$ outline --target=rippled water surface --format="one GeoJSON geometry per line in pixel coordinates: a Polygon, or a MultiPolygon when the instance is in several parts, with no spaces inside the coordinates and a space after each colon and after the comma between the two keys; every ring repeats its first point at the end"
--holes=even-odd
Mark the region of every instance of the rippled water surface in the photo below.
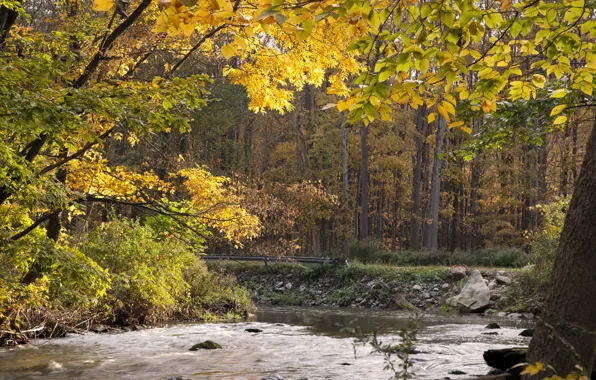
{"type": "MultiPolygon", "coordinates": [[[[384,360],[380,354],[371,354],[370,346],[354,345],[354,337],[378,331],[383,342],[398,341],[398,331],[407,326],[415,316],[401,312],[341,309],[268,308],[259,311],[253,321],[237,323],[183,324],[125,333],[75,335],[60,339],[35,341],[31,344],[11,350],[0,350],[0,379],[59,379],[104,380],[118,379],[151,380],[165,380],[169,377],[180,376],[189,379],[259,379],[268,375],[278,375],[288,379],[389,379],[391,374],[383,370],[384,360]],[[191,346],[209,338],[224,346],[221,350],[189,352],[191,346]],[[263,333],[247,333],[245,328],[259,328],[263,333]]],[[[465,378],[470,376],[448,375],[451,370],[459,370],[471,375],[485,374],[490,369],[483,363],[482,352],[486,349],[528,345],[528,338],[518,337],[519,332],[527,326],[520,322],[500,320],[501,330],[486,330],[484,325],[493,320],[477,316],[442,317],[437,315],[418,315],[419,329],[417,347],[420,353],[412,356],[416,364],[412,370],[420,379],[465,378]],[[496,331],[499,335],[483,335],[483,333],[496,331]]]]}

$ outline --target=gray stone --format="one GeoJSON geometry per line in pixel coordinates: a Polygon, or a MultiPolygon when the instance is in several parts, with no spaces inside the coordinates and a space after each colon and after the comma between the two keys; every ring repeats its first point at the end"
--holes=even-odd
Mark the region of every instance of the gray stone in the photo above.
{"type": "Polygon", "coordinates": [[[453,279],[457,280],[465,278],[467,274],[467,270],[466,267],[462,266],[453,266],[449,271],[448,276],[453,279]]]}
{"type": "Polygon", "coordinates": [[[520,313],[511,313],[507,315],[507,318],[514,319],[522,319],[523,317],[524,316],[520,313]]]}
{"type": "Polygon", "coordinates": [[[507,317],[507,313],[505,312],[499,311],[501,312],[498,312],[494,315],[497,317],[498,317],[502,318],[507,317]]]}
{"type": "Polygon", "coordinates": [[[497,301],[501,299],[502,297],[502,295],[500,293],[496,292],[491,292],[490,296],[490,300],[493,301],[497,301]]]}
{"type": "Polygon", "coordinates": [[[262,380],[283,380],[284,378],[282,376],[278,375],[275,375],[271,376],[267,376],[260,379],[262,380]]]}
{"type": "Polygon", "coordinates": [[[414,285],[412,288],[412,290],[421,291],[422,289],[423,288],[419,285],[414,285]]]}
{"type": "Polygon", "coordinates": [[[431,293],[425,292],[422,296],[427,299],[431,297],[430,294],[431,293]]]}
{"type": "Polygon", "coordinates": [[[94,324],[88,329],[91,331],[97,333],[101,333],[109,331],[109,329],[107,326],[100,324],[94,324]]]}
{"type": "Polygon", "coordinates": [[[292,283],[289,282],[285,284],[285,288],[289,290],[291,290],[293,287],[292,283]]]}
{"type": "Polygon", "coordinates": [[[441,286],[442,289],[444,290],[448,289],[450,285],[447,283],[443,283],[441,286]]]}
{"type": "Polygon", "coordinates": [[[489,289],[492,290],[497,287],[498,284],[497,283],[495,280],[491,280],[488,285],[489,289]]]}
{"type": "Polygon", "coordinates": [[[448,304],[452,306],[453,302],[460,311],[481,312],[488,308],[490,300],[490,291],[481,274],[478,270],[474,270],[471,274],[459,295],[448,300],[448,304]]]}
{"type": "Polygon", "coordinates": [[[512,282],[512,280],[508,277],[507,276],[497,275],[496,278],[497,283],[498,283],[506,285],[510,285],[512,282]]]}
{"type": "Polygon", "coordinates": [[[299,290],[300,292],[304,292],[307,288],[306,285],[302,284],[304,285],[300,285],[299,290]]]}

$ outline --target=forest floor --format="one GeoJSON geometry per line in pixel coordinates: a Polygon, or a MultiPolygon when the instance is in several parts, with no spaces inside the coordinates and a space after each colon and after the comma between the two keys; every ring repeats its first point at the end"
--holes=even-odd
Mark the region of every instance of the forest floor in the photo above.
{"type": "MultiPolygon", "coordinates": [[[[459,294],[466,281],[466,277],[454,275],[451,271],[451,267],[441,266],[399,267],[387,265],[352,264],[348,267],[327,265],[305,265],[282,263],[265,265],[258,263],[219,263],[209,263],[211,268],[235,274],[239,282],[248,289],[254,302],[258,305],[326,306],[374,308],[452,312],[445,302],[450,297],[459,294]]],[[[531,313],[539,311],[539,302],[530,298],[530,294],[524,294],[523,286],[518,286],[517,278],[523,270],[508,268],[467,268],[479,270],[490,289],[491,299],[487,314],[513,315],[513,317],[531,318],[531,313]]]]}

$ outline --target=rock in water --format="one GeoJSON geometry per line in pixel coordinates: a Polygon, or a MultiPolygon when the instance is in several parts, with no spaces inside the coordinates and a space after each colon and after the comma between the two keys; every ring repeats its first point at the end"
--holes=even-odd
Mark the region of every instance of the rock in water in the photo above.
{"type": "Polygon", "coordinates": [[[281,376],[279,375],[276,375],[272,376],[267,376],[260,379],[262,380],[281,380],[285,379],[281,376]]]}
{"type": "Polygon", "coordinates": [[[529,328],[531,329],[526,329],[522,331],[519,335],[519,336],[528,337],[532,337],[534,334],[535,329],[533,328],[529,328]]]}
{"type": "Polygon", "coordinates": [[[489,329],[499,329],[501,328],[497,323],[493,322],[490,323],[484,328],[489,329]]]}
{"type": "Polygon", "coordinates": [[[512,369],[515,365],[526,362],[527,348],[509,348],[507,349],[488,350],[484,352],[483,357],[488,366],[509,372],[509,373],[518,375],[524,368],[524,366],[520,366],[512,369]]]}
{"type": "Polygon", "coordinates": [[[88,329],[91,331],[97,333],[102,333],[110,331],[108,330],[110,329],[106,326],[101,324],[94,324],[88,329]]]}
{"type": "Polygon", "coordinates": [[[246,332],[253,333],[259,333],[263,331],[263,330],[255,328],[249,328],[245,329],[246,332]]]}
{"type": "Polygon", "coordinates": [[[214,349],[220,349],[223,347],[220,345],[210,340],[209,340],[196,344],[189,349],[189,351],[197,351],[201,349],[213,350],[214,349]]]}
{"type": "Polygon", "coordinates": [[[450,306],[457,307],[460,311],[469,312],[481,312],[488,308],[490,300],[490,291],[481,274],[478,270],[474,270],[471,274],[460,294],[447,300],[447,302],[450,306]]]}

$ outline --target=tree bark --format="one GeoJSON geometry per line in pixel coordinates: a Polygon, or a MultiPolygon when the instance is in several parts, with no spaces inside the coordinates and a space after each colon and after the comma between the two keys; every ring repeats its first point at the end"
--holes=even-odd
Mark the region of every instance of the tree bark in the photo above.
{"type": "Polygon", "coordinates": [[[529,363],[541,362],[552,366],[562,377],[575,370],[574,366],[579,363],[587,373],[591,373],[596,355],[596,270],[596,240],[594,236],[596,232],[596,120],[595,120],[580,173],[578,177],[561,236],[552,272],[551,285],[547,294],[544,318],[539,323],[529,348],[529,363]]]}
{"type": "Polygon", "coordinates": [[[15,23],[18,16],[18,14],[15,10],[9,9],[2,4],[0,7],[0,51],[4,50],[6,40],[10,34],[10,30],[15,23]]]}
{"type": "Polygon", "coordinates": [[[424,248],[432,250],[438,250],[438,244],[439,217],[440,203],[441,179],[441,158],[443,141],[446,128],[446,121],[440,114],[438,117],[438,125],[436,139],[436,144],[434,158],[434,162],[432,174],[432,179],[430,197],[430,205],[428,217],[432,222],[431,223],[426,230],[424,242],[424,248]]]}
{"type": "Polygon", "coordinates": [[[368,157],[367,139],[368,127],[361,126],[360,132],[361,140],[361,158],[362,162],[361,169],[361,177],[360,182],[361,186],[360,203],[361,207],[360,239],[366,239],[369,235],[369,204],[368,206],[369,198],[369,180],[368,157]]]}
{"type": "Polygon", "coordinates": [[[416,112],[416,127],[418,135],[415,140],[416,148],[416,154],[414,161],[412,187],[412,203],[410,225],[410,237],[409,248],[415,250],[419,249],[420,216],[421,198],[422,165],[427,128],[426,115],[426,106],[420,106],[416,112]]]}
{"type": "Polygon", "coordinates": [[[393,203],[392,216],[392,229],[391,248],[392,252],[397,252],[397,228],[398,222],[399,200],[401,191],[400,190],[400,183],[399,179],[401,176],[401,172],[398,168],[394,172],[394,178],[395,184],[394,186],[395,190],[395,194],[393,203]]]}

